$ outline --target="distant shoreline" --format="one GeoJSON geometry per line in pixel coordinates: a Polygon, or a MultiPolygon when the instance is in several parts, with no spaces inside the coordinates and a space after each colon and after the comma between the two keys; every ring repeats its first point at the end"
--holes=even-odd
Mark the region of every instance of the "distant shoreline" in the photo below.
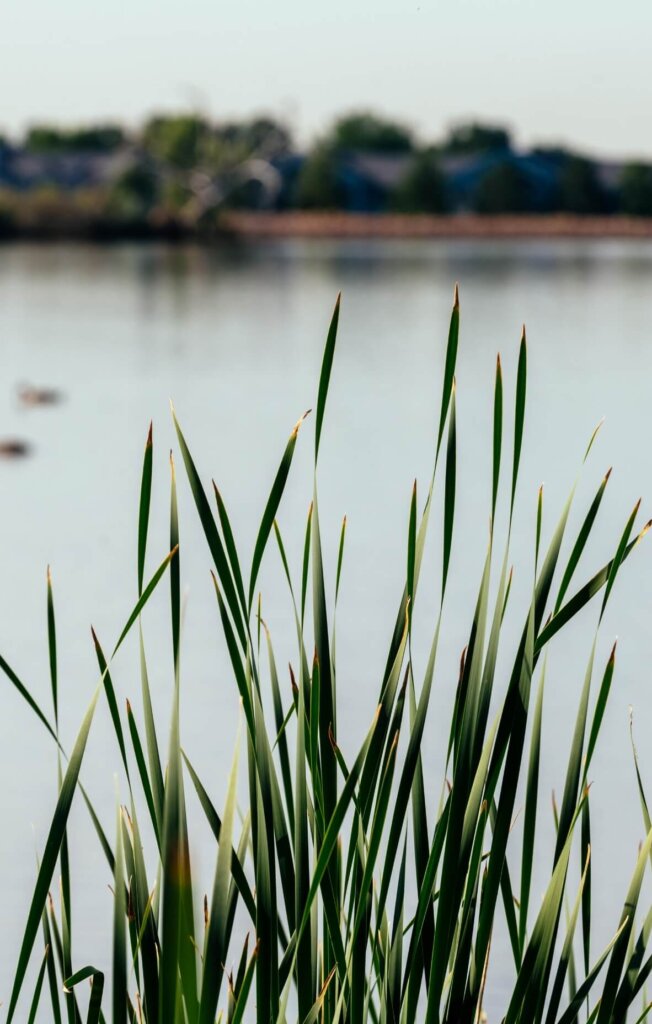
{"type": "Polygon", "coordinates": [[[541,215],[497,215],[459,214],[442,215],[382,213],[368,214],[333,211],[261,211],[230,210],[222,213],[209,231],[199,229],[179,219],[128,224],[103,219],[98,221],[52,220],[14,224],[11,231],[0,232],[0,248],[13,243],[50,243],[67,242],[102,246],[130,242],[147,244],[164,243],[172,245],[192,243],[208,246],[222,242],[253,242],[269,240],[446,240],[535,240],[539,239],[602,240],[652,239],[652,218],[611,215],[607,216],[559,214],[541,215]]]}
{"type": "Polygon", "coordinates": [[[483,215],[471,214],[445,215],[367,214],[335,212],[309,212],[305,211],[275,212],[230,211],[222,216],[220,223],[225,233],[237,238],[260,239],[272,238],[375,239],[561,239],[652,239],[652,219],[618,216],[583,216],[563,214],[543,215],[483,215]]]}

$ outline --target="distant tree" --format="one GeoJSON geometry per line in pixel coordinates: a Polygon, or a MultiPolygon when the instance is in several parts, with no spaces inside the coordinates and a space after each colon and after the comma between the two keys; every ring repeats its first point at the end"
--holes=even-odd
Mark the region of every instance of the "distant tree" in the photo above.
{"type": "Polygon", "coordinates": [[[285,126],[271,118],[259,117],[248,121],[234,123],[221,126],[217,129],[217,136],[225,141],[242,145],[246,151],[247,155],[255,154],[267,158],[284,154],[292,150],[292,140],[290,132],[285,126]]]}
{"type": "Polygon", "coordinates": [[[447,207],[445,182],[437,164],[435,155],[427,150],[417,154],[411,162],[393,197],[393,205],[396,210],[404,212],[442,213],[447,207]]]}
{"type": "Polygon", "coordinates": [[[122,128],[114,125],[100,125],[73,130],[68,133],[68,145],[70,149],[104,152],[110,152],[125,144],[125,134],[122,128]]]}
{"type": "Polygon", "coordinates": [[[336,157],[331,147],[323,143],[315,146],[304,162],[299,172],[296,187],[296,205],[301,208],[312,209],[338,209],[342,203],[342,195],[338,182],[336,157]]]}
{"type": "Polygon", "coordinates": [[[28,130],[24,144],[29,151],[41,153],[91,152],[110,152],[125,144],[125,135],[123,129],[115,125],[93,125],[81,128],[65,129],[45,125],[35,126],[28,130]]]}
{"type": "Polygon", "coordinates": [[[153,157],[178,169],[189,170],[200,165],[207,141],[211,135],[211,130],[203,119],[194,115],[177,115],[175,116],[158,116],[151,119],[145,126],[142,136],[143,145],[153,157]]]}
{"type": "Polygon", "coordinates": [[[493,166],[485,173],[479,182],[473,196],[473,207],[476,212],[487,214],[518,213],[526,212],[530,206],[530,199],[527,179],[518,166],[511,162],[505,161],[493,166]]]}
{"type": "Polygon", "coordinates": [[[609,196],[597,176],[595,165],[587,159],[579,156],[571,156],[562,167],[559,180],[559,206],[562,210],[579,214],[605,213],[609,210],[609,196]]]}
{"type": "Polygon", "coordinates": [[[412,133],[407,127],[368,112],[358,112],[346,116],[336,121],[330,136],[330,142],[335,149],[381,152],[386,153],[402,153],[411,152],[414,147],[412,133]]]}
{"type": "Polygon", "coordinates": [[[552,162],[560,164],[566,162],[572,155],[569,150],[559,145],[539,145],[533,147],[531,151],[532,156],[544,158],[552,162]]]}
{"type": "Polygon", "coordinates": [[[509,131],[503,127],[484,125],[474,122],[467,124],[462,124],[452,128],[442,145],[442,150],[451,154],[457,154],[476,153],[497,150],[508,150],[511,146],[511,139],[509,131]]]}
{"type": "Polygon", "coordinates": [[[138,163],[132,166],[124,171],[112,184],[108,198],[108,206],[111,213],[121,218],[129,220],[139,220],[145,218],[159,197],[159,183],[157,177],[147,165],[138,163]]]}
{"type": "Polygon", "coordinates": [[[647,217],[652,216],[652,166],[640,163],[629,163],[623,170],[620,182],[620,209],[625,213],[630,215],[647,217]]]}

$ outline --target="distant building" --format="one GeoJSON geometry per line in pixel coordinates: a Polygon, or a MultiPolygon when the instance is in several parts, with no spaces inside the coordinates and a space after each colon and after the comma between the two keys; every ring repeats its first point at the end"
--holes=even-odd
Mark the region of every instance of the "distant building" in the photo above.
{"type": "Polygon", "coordinates": [[[36,153],[20,147],[0,146],[0,185],[21,191],[50,185],[66,191],[84,187],[105,185],[113,181],[134,162],[134,154],[130,146],[110,153],[87,152],[61,153],[36,153]]]}

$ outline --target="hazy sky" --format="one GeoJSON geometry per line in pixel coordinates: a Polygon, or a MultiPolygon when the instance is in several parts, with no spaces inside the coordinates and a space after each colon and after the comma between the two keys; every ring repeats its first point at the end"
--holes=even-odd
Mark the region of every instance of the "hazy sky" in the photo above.
{"type": "Polygon", "coordinates": [[[336,113],[355,107],[371,107],[408,121],[425,138],[437,136],[450,122],[473,116],[505,122],[513,128],[519,141],[567,141],[594,153],[652,155],[652,73],[652,2],[646,0],[407,0],[207,0],[0,0],[0,129],[15,131],[38,119],[70,123],[113,117],[134,124],[154,111],[191,106],[217,118],[262,112],[285,116],[302,140],[316,135],[336,113]]]}

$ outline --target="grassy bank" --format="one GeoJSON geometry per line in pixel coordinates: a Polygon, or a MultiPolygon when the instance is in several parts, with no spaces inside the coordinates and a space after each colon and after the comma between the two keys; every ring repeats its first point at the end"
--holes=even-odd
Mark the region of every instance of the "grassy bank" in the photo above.
{"type": "Polygon", "coordinates": [[[3,222],[0,208],[0,242],[22,241],[47,242],[67,241],[100,244],[124,241],[164,241],[170,243],[193,241],[205,244],[231,239],[441,239],[445,240],[540,239],[652,239],[652,218],[558,214],[516,215],[457,214],[453,215],[403,214],[366,214],[337,211],[290,211],[284,212],[226,211],[198,224],[177,214],[162,211],[156,216],[131,219],[115,218],[84,204],[77,196],[67,203],[25,200],[23,206],[13,208],[11,221],[3,222]]]}
{"type": "MultiPolygon", "coordinates": [[[[433,413],[432,473],[405,497],[405,535],[386,539],[404,550],[404,573],[362,744],[352,749],[338,719],[338,690],[347,677],[335,645],[338,597],[347,575],[346,520],[338,527],[335,564],[324,564],[318,478],[340,313],[339,299],[329,327],[313,413],[294,424],[281,454],[252,552],[244,556],[221,489],[198,469],[175,413],[176,448],[170,463],[169,547],[152,558],[148,548],[155,449],[152,430],[146,440],[137,522],[137,586],[120,635],[109,646],[94,633],[98,685],[70,752],[60,741],[55,599],[50,577],[47,590],[51,707],[40,706],[16,669],[0,659],[0,669],[41,724],[59,771],[58,796],[26,919],[6,1020],[33,1020],[41,1004],[47,1020],[155,1024],[279,1024],[295,1020],[301,1024],[475,1024],[482,1019],[495,930],[506,929],[510,961],[499,968],[512,981],[502,1010],[506,1024],[643,1021],[650,1008],[646,998],[652,913],[642,897],[652,850],[652,824],[640,774],[641,847],[620,850],[622,905],[605,948],[595,949],[591,863],[592,767],[616,670],[616,646],[602,665],[596,653],[604,612],[649,525],[639,522],[639,502],[614,534],[609,561],[584,569],[584,558],[611,474],[595,473],[594,497],[574,518],[575,486],[561,508],[549,514],[540,491],[529,504],[517,500],[526,419],[527,355],[525,331],[510,363],[510,402],[499,357],[493,381],[493,419],[487,432],[484,507],[478,509],[476,528],[487,541],[450,716],[440,702],[438,651],[445,630],[453,548],[465,543],[456,523],[458,448],[456,365],[461,333],[457,290],[442,356],[439,406],[433,413]],[[215,616],[242,708],[229,779],[201,780],[181,735],[183,538],[192,527],[203,534],[214,588],[215,616]],[[73,936],[68,821],[73,798],[85,802],[103,852],[113,900],[111,963],[91,963],[73,936]],[[571,629],[589,653],[584,677],[576,680],[576,717],[569,749],[556,751],[564,779],[550,858],[539,841],[547,805],[540,792],[541,736],[550,725],[545,696],[548,651],[571,629]],[[97,806],[83,784],[85,747],[99,700],[107,701],[127,802],[115,808],[97,806]],[[172,626],[168,670],[175,687],[170,717],[163,730],[152,712],[146,606],[166,592],[172,626]],[[308,443],[313,453],[312,495],[298,545],[298,565],[290,561],[277,518],[298,444],[308,443]],[[289,670],[281,670],[258,590],[263,560],[284,578],[296,640],[289,670]],[[188,801],[197,801],[213,836],[214,885],[204,898],[193,873],[188,801]],[[521,599],[512,594],[511,524],[524,505],[532,529],[531,550],[514,570],[530,583],[521,599]],[[139,641],[139,695],[122,694],[123,642],[133,631],[139,641]],[[421,753],[437,729],[447,740],[439,776],[426,774],[421,753]],[[177,487],[188,488],[197,512],[195,523],[178,524],[177,487]],[[434,585],[436,610],[425,627],[413,612],[434,585]],[[533,890],[534,869],[548,877],[543,897],[533,890]],[[238,778],[246,776],[246,801],[238,808],[238,778]],[[578,886],[569,884],[572,862],[582,865],[578,886]],[[435,534],[439,555],[433,567],[428,535],[435,534]],[[47,899],[60,874],[60,898],[47,899]],[[522,800],[523,828],[512,828],[522,800]]],[[[593,474],[597,428],[589,438],[580,470],[593,474]]],[[[207,721],[206,744],[220,742],[207,721]]],[[[382,493],[369,496],[369,515],[382,493]]]]}
{"type": "Polygon", "coordinates": [[[267,238],[376,238],[506,239],[568,238],[573,239],[636,238],[645,239],[652,238],[652,219],[618,216],[583,216],[564,214],[534,215],[490,215],[468,214],[445,215],[405,214],[360,214],[341,212],[318,212],[296,211],[284,213],[271,213],[244,211],[231,211],[220,218],[220,228],[238,237],[267,238]]]}

